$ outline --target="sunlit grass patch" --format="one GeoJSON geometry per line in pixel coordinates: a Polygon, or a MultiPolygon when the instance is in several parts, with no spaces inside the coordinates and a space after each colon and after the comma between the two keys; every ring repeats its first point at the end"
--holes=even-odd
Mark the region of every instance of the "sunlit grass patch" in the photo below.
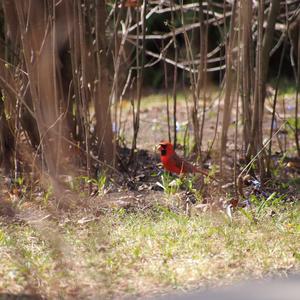
{"type": "Polygon", "coordinates": [[[1,247],[0,263],[1,267],[0,274],[0,289],[7,288],[12,292],[17,292],[22,291],[26,287],[30,289],[38,284],[42,287],[44,282],[48,285],[56,265],[56,258],[51,249],[44,240],[39,238],[34,230],[27,226],[11,225],[7,226],[1,226],[1,234],[0,243],[1,247]]]}
{"type": "Polygon", "coordinates": [[[75,295],[88,298],[97,295],[108,297],[132,294],[144,294],[177,288],[187,288],[199,286],[227,284],[247,277],[256,277],[299,269],[300,263],[300,218],[299,205],[293,204],[264,206],[264,213],[258,216],[254,210],[255,222],[244,215],[242,211],[235,211],[231,222],[223,212],[208,212],[189,217],[182,213],[172,211],[162,206],[155,206],[149,211],[130,213],[123,209],[111,211],[95,220],[80,225],[75,219],[59,225],[53,225],[64,245],[58,249],[45,234],[45,230],[39,230],[37,225],[33,226],[21,224],[7,225],[2,223],[0,229],[0,262],[2,267],[0,273],[0,289],[13,292],[21,292],[30,288],[43,295],[53,297],[75,295]]]}
{"type": "Polygon", "coordinates": [[[164,212],[155,218],[134,215],[115,231],[111,232],[111,241],[114,245],[114,250],[110,256],[110,260],[119,262],[122,257],[133,265],[142,275],[151,277],[159,283],[175,285],[185,285],[188,281],[200,284],[207,284],[207,280],[216,280],[221,279],[225,281],[236,279],[243,275],[262,275],[283,268],[287,268],[297,262],[294,256],[295,249],[300,247],[300,243],[296,241],[296,236],[300,234],[296,229],[291,232],[288,226],[276,226],[273,219],[257,224],[249,224],[241,214],[237,213],[236,220],[232,223],[228,223],[225,217],[221,214],[207,216],[205,215],[189,218],[184,215],[169,215],[164,212]],[[127,234],[127,239],[119,238],[127,234]]]}

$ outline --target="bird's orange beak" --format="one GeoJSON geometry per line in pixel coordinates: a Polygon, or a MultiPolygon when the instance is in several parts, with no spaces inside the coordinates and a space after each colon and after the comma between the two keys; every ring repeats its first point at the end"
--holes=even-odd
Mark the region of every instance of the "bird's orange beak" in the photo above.
{"type": "Polygon", "coordinates": [[[159,145],[156,145],[156,149],[157,151],[161,151],[162,147],[161,149],[161,144],[157,144],[159,145]]]}

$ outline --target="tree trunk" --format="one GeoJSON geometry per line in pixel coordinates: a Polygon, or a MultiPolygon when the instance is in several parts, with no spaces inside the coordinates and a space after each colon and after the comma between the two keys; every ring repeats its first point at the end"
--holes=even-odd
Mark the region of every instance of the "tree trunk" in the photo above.
{"type": "MultiPolygon", "coordinates": [[[[59,69],[58,48],[64,37],[65,31],[60,28],[54,27],[59,25],[60,20],[53,17],[51,20],[46,13],[48,8],[41,2],[32,2],[28,0],[20,1],[15,0],[15,3],[21,35],[22,46],[24,50],[24,56],[29,79],[29,86],[34,105],[35,116],[41,138],[43,151],[48,169],[51,175],[55,175],[59,172],[60,160],[62,156],[61,147],[62,128],[65,129],[63,125],[62,111],[61,110],[63,93],[59,86],[59,69]]],[[[54,11],[59,8],[53,7],[54,11]]]]}
{"type": "Polygon", "coordinates": [[[105,33],[105,18],[106,20],[105,4],[105,0],[96,0],[96,39],[97,71],[97,82],[95,88],[95,109],[97,125],[96,129],[97,135],[100,158],[110,165],[114,164],[114,159],[115,155],[111,116],[109,96],[110,95],[109,82],[109,76],[107,56],[106,54],[107,44],[105,33]]]}
{"type": "MultiPolygon", "coordinates": [[[[247,154],[248,159],[249,161],[251,156],[255,156],[263,147],[263,121],[264,107],[266,88],[266,84],[269,66],[269,56],[273,41],[274,36],[276,19],[280,10],[280,1],[274,0],[270,4],[270,8],[267,20],[266,28],[263,31],[264,13],[264,5],[262,2],[259,9],[260,13],[258,17],[260,21],[258,42],[257,45],[256,70],[256,77],[254,93],[254,108],[251,129],[250,144],[251,146],[247,154]]],[[[260,154],[259,159],[260,173],[263,178],[265,175],[265,171],[264,162],[260,154]]]]}
{"type": "Polygon", "coordinates": [[[10,171],[12,171],[13,163],[14,141],[14,137],[7,121],[6,118],[4,111],[4,103],[2,100],[2,95],[0,91],[0,168],[2,168],[3,169],[5,174],[9,174],[10,171]]]}

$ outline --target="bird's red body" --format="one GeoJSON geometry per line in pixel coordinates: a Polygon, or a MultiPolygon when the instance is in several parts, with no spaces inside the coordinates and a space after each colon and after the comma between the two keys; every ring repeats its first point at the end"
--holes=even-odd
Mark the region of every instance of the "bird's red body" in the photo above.
{"type": "Polygon", "coordinates": [[[187,173],[200,173],[204,175],[208,176],[208,172],[204,170],[198,168],[194,166],[188,162],[180,158],[176,153],[173,146],[170,142],[164,141],[159,144],[159,149],[161,153],[160,156],[161,161],[165,169],[166,170],[172,173],[178,174],[187,173]]]}

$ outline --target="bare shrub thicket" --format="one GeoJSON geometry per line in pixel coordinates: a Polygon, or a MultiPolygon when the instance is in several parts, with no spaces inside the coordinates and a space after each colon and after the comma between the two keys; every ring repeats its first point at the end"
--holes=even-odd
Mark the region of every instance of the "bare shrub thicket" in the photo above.
{"type": "MultiPolygon", "coordinates": [[[[134,159],[140,121],[140,106],[145,77],[145,69],[159,67],[157,72],[161,72],[167,95],[166,100],[169,138],[176,144],[177,92],[182,86],[190,91],[190,122],[193,127],[195,150],[200,157],[204,150],[203,136],[207,120],[207,107],[211,105],[208,86],[210,73],[219,78],[220,90],[218,101],[219,108],[216,120],[216,134],[220,133],[220,158],[226,154],[227,137],[231,122],[235,121],[235,143],[241,143],[244,154],[248,162],[257,156],[260,175],[264,176],[270,166],[271,142],[266,144],[265,138],[271,139],[280,128],[273,126],[277,117],[277,91],[283,67],[283,58],[287,57],[292,68],[296,87],[293,131],[296,150],[300,156],[298,119],[299,111],[300,47],[300,3],[296,0],[282,1],[272,0],[258,1],[216,0],[201,1],[106,1],[94,0],[32,1],[2,0],[1,15],[0,74],[1,101],[0,106],[1,127],[0,152],[1,162],[6,171],[17,174],[26,162],[35,170],[47,170],[51,176],[74,171],[74,160],[82,159],[87,175],[91,177],[92,167],[95,163],[106,166],[115,167],[117,144],[120,125],[120,103],[126,94],[132,96],[133,114],[132,122],[133,134],[131,160],[134,159]],[[264,111],[270,59],[279,52],[281,58],[278,62],[276,84],[273,95],[272,119],[268,136],[263,131],[264,111]],[[238,137],[238,124],[242,125],[242,137],[238,137]]],[[[286,125],[286,119],[276,123],[286,125]]]]}

